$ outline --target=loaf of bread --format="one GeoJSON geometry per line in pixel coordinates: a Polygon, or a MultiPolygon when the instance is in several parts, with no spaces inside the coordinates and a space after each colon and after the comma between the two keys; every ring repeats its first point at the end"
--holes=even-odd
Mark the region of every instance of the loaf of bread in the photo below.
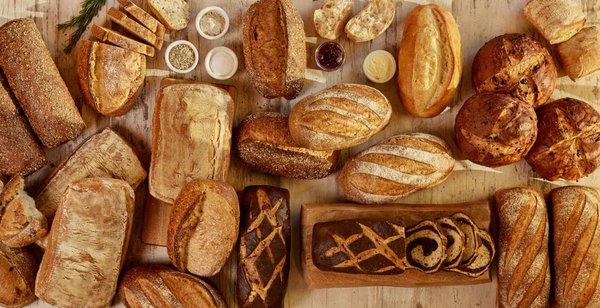
{"type": "Polygon", "coordinates": [[[557,71],[552,57],[546,48],[532,37],[525,34],[504,34],[489,41],[479,50],[474,59],[472,70],[473,83],[478,93],[503,93],[511,95],[530,104],[535,108],[539,107],[547,102],[554,90],[557,78],[557,71]]]}
{"type": "Polygon", "coordinates": [[[465,102],[456,116],[454,130],[456,143],[464,155],[470,160],[478,164],[490,167],[502,166],[518,162],[529,152],[537,137],[537,117],[532,105],[508,95],[483,93],[474,95],[465,102]]]}
{"type": "Polygon", "coordinates": [[[209,277],[218,273],[221,269],[230,255],[237,240],[240,217],[239,203],[235,189],[225,182],[210,180],[193,180],[183,187],[173,205],[169,221],[167,237],[167,251],[172,264],[176,266],[180,271],[189,272],[196,275],[209,277]]]}
{"type": "Polygon", "coordinates": [[[537,140],[527,157],[528,162],[536,172],[546,179],[551,181],[559,179],[572,180],[577,180],[594,172],[600,165],[600,113],[587,103],[571,98],[564,98],[546,105],[539,109],[537,113],[539,118],[539,131],[537,140]]]}
{"type": "Polygon", "coordinates": [[[98,42],[86,40],[79,43],[77,55],[77,77],[79,85],[86,103],[97,112],[106,116],[117,116],[122,115],[129,111],[141,94],[146,74],[146,57],[138,53],[119,47],[98,42]]]}
{"type": "Polygon", "coordinates": [[[349,39],[355,42],[364,42],[372,40],[384,33],[394,20],[396,9],[396,0],[371,0],[368,5],[364,8],[355,16],[349,20],[345,27],[345,31],[349,39]]]}
{"type": "Polygon", "coordinates": [[[62,307],[109,307],[116,291],[119,274],[127,250],[134,213],[134,191],[128,183],[122,180],[103,178],[87,178],[73,183],[67,190],[57,211],[36,279],[35,294],[44,301],[52,305],[62,307]]]}
{"type": "Polygon", "coordinates": [[[392,112],[391,104],[381,92],[374,88],[365,85],[351,84],[339,84],[304,98],[295,105],[290,113],[289,124],[290,132],[293,140],[302,146],[310,149],[327,151],[345,149],[365,142],[371,137],[385,128],[390,120],[392,112]]]}
{"type": "Polygon", "coordinates": [[[242,211],[240,243],[237,272],[237,281],[236,286],[238,303],[240,307],[282,307],[286,291],[290,264],[291,236],[289,198],[289,193],[286,189],[270,186],[251,186],[245,188],[242,197],[242,211]]]}
{"type": "Polygon", "coordinates": [[[164,25],[157,20],[150,14],[130,0],[116,0],[121,5],[123,10],[124,10],[136,20],[147,28],[155,34],[159,39],[164,39],[165,29],[164,25]]]}
{"type": "Polygon", "coordinates": [[[374,203],[379,204],[399,202],[402,198],[416,191],[434,186],[444,181],[454,169],[455,161],[447,144],[441,139],[432,135],[418,133],[397,135],[383,141],[360,153],[346,163],[339,175],[338,182],[341,193],[347,199],[354,202],[366,204],[374,203]]]}
{"type": "Polygon", "coordinates": [[[326,177],[335,171],[339,156],[339,151],[322,151],[306,149],[294,142],[290,134],[288,123],[288,117],[280,113],[268,112],[260,112],[248,116],[238,127],[235,144],[236,152],[241,160],[255,170],[278,176],[301,179],[317,179],[326,177]]]}
{"type": "Polygon", "coordinates": [[[134,20],[130,18],[124,13],[113,7],[110,7],[106,15],[114,22],[122,27],[130,33],[141,40],[150,44],[159,50],[162,48],[163,43],[163,39],[159,37],[147,28],[141,24],[134,20]]]}
{"type": "Polygon", "coordinates": [[[14,94],[20,104],[37,136],[46,147],[52,148],[77,137],[85,129],[85,125],[70,93],[55,64],[33,19],[27,18],[13,20],[0,27],[0,66],[4,72],[14,94]]]}
{"type": "Polygon", "coordinates": [[[22,116],[17,107],[16,103],[2,74],[0,72],[0,176],[7,176],[11,177],[20,174],[27,175],[39,169],[48,163],[46,155],[37,141],[31,129],[22,116]]]}
{"type": "Polygon", "coordinates": [[[414,116],[427,118],[436,116],[446,109],[455,95],[461,79],[462,69],[462,49],[460,32],[452,14],[440,6],[436,5],[424,5],[415,7],[406,19],[403,38],[399,48],[398,65],[403,71],[398,77],[401,101],[407,110],[414,116]]]}
{"type": "Polygon", "coordinates": [[[226,308],[227,306],[220,293],[206,282],[190,274],[182,273],[163,265],[143,265],[127,270],[119,286],[119,293],[126,306],[130,308],[155,307],[174,307],[191,308],[195,307],[212,308],[226,308]]]}
{"type": "Polygon", "coordinates": [[[250,6],[243,18],[243,49],[246,68],[251,81],[258,92],[267,99],[282,97],[289,99],[297,98],[303,87],[303,81],[307,64],[307,56],[303,21],[291,0],[259,0],[250,6]]]}
{"type": "Polygon", "coordinates": [[[557,44],[568,40],[582,29],[587,21],[581,5],[581,1],[577,0],[557,0],[553,1],[541,0],[532,0],[528,2],[523,11],[526,18],[551,44],[557,44]]]}
{"type": "Polygon", "coordinates": [[[426,273],[435,273],[441,268],[445,261],[446,257],[446,249],[447,240],[443,233],[435,222],[426,220],[406,230],[406,257],[407,267],[416,269],[426,273]]]}
{"type": "Polygon", "coordinates": [[[339,38],[343,31],[346,24],[352,13],[355,2],[354,0],[326,0],[320,9],[315,10],[313,17],[316,32],[322,37],[329,40],[335,40],[339,38]]]}
{"type": "Polygon", "coordinates": [[[0,194],[0,207],[1,211],[0,226],[0,241],[10,247],[23,247],[34,243],[46,235],[48,231],[48,225],[46,217],[37,209],[34,200],[24,190],[25,182],[22,176],[17,176],[9,181],[0,194]]]}
{"type": "Polygon", "coordinates": [[[514,188],[497,191],[494,195],[497,211],[499,230],[498,292],[497,299],[499,307],[548,307],[550,286],[550,274],[548,249],[549,229],[546,206],[543,196],[538,192],[529,188],[514,188]]]}
{"type": "Polygon", "coordinates": [[[225,180],[229,167],[232,129],[234,113],[234,100],[228,92],[214,85],[206,84],[183,83],[164,86],[159,91],[155,106],[152,125],[152,152],[149,183],[150,193],[156,198],[168,203],[173,203],[181,188],[189,181],[195,179],[206,179],[225,180]]]}
{"type": "Polygon", "coordinates": [[[124,48],[150,57],[154,57],[155,53],[155,49],[151,46],[137,41],[127,37],[119,33],[109,29],[96,25],[92,25],[91,32],[94,37],[102,42],[115,45],[124,48]]]}
{"type": "Polygon", "coordinates": [[[21,248],[10,248],[0,243],[0,303],[3,307],[12,308],[23,307],[33,302],[36,298],[34,293],[35,277],[38,266],[38,262],[34,254],[27,247],[21,248]]]}
{"type": "Polygon", "coordinates": [[[63,160],[53,171],[42,186],[40,191],[35,198],[36,205],[47,218],[52,218],[58,206],[62,201],[63,194],[67,191],[68,186],[79,180],[90,177],[105,177],[125,180],[135,190],[145,179],[147,175],[135,151],[129,143],[112,130],[107,128],[100,133],[92,136],[68,157],[63,160]]]}
{"type": "Polygon", "coordinates": [[[168,29],[176,31],[182,30],[186,28],[190,20],[190,7],[187,0],[147,0],[148,4],[155,15],[168,29]]]}
{"type": "Polygon", "coordinates": [[[567,74],[573,81],[593,73],[600,70],[600,26],[592,26],[583,29],[569,40],[557,45],[557,51],[562,65],[567,74]]]}
{"type": "Polygon", "coordinates": [[[600,305],[600,227],[597,223],[600,219],[600,191],[594,188],[575,186],[557,188],[551,191],[553,232],[553,259],[554,301],[555,307],[596,307],[600,305]]]}

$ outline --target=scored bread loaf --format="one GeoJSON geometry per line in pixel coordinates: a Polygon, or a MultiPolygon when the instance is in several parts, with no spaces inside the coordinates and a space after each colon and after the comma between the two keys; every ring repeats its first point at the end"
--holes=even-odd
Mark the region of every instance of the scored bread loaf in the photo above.
{"type": "Polygon", "coordinates": [[[193,180],[185,185],[181,190],[172,208],[168,226],[167,239],[167,249],[170,261],[181,271],[188,272],[200,276],[213,276],[221,270],[232,251],[237,240],[240,217],[239,203],[235,189],[225,182],[209,180],[193,180]]]}
{"type": "Polygon", "coordinates": [[[106,15],[114,22],[119,25],[138,38],[150,44],[159,50],[162,48],[163,43],[163,39],[159,37],[147,28],[141,24],[134,20],[130,18],[124,13],[113,7],[110,7],[106,15]]]}
{"type": "Polygon", "coordinates": [[[368,5],[364,8],[355,16],[350,19],[346,25],[345,31],[349,39],[355,42],[364,42],[372,40],[384,33],[394,20],[396,9],[396,0],[371,0],[368,5]]]}
{"type": "Polygon", "coordinates": [[[103,178],[87,178],[76,182],[69,186],[57,211],[36,279],[35,294],[44,301],[52,305],[62,307],[109,307],[116,291],[119,274],[126,253],[133,222],[134,208],[134,191],[128,183],[122,180],[103,178]]]}
{"type": "Polygon", "coordinates": [[[182,30],[186,28],[190,20],[190,7],[187,0],[147,0],[148,4],[155,15],[168,29],[176,31],[182,30]]]}
{"type": "Polygon", "coordinates": [[[548,40],[550,44],[557,44],[568,40],[582,29],[587,21],[580,0],[558,0],[554,1],[540,0],[532,0],[527,3],[523,10],[525,16],[530,23],[548,40]]]}
{"type": "Polygon", "coordinates": [[[157,20],[150,14],[130,0],[117,0],[124,10],[128,13],[135,19],[155,34],[159,39],[164,39],[165,29],[164,25],[157,20]]]}
{"type": "Polygon", "coordinates": [[[569,40],[557,45],[557,51],[562,65],[567,74],[573,81],[593,73],[600,70],[600,26],[595,25],[583,29],[569,40]]]}
{"type": "Polygon", "coordinates": [[[315,10],[313,17],[315,28],[318,34],[325,39],[336,40],[342,33],[346,24],[352,13],[355,4],[355,0],[326,0],[320,9],[315,10]]]}
{"type": "Polygon", "coordinates": [[[600,227],[598,223],[600,219],[600,192],[595,188],[576,186],[555,188],[551,192],[553,231],[553,253],[554,303],[556,307],[596,307],[600,305],[600,227]]]}
{"type": "Polygon", "coordinates": [[[362,152],[347,162],[340,172],[338,179],[339,188],[343,196],[350,201],[366,204],[374,203],[378,204],[398,202],[402,198],[416,191],[434,186],[444,181],[454,169],[455,161],[447,144],[441,139],[432,135],[418,133],[397,135],[383,141],[362,152]]]}
{"type": "Polygon", "coordinates": [[[161,265],[143,265],[132,268],[126,271],[119,287],[119,293],[128,308],[157,307],[174,307],[191,308],[195,307],[212,308],[226,308],[227,306],[220,293],[206,282],[192,275],[179,272],[167,266],[161,265]]]}
{"type": "Polygon", "coordinates": [[[364,143],[371,137],[385,128],[391,118],[392,110],[389,100],[377,89],[365,85],[351,84],[339,84],[304,98],[293,107],[289,119],[289,128],[293,140],[303,147],[316,150],[340,150],[364,143]]]}
{"type": "Polygon", "coordinates": [[[406,230],[406,255],[407,267],[417,269],[425,273],[435,273],[441,268],[445,261],[446,257],[446,248],[447,240],[443,233],[435,222],[426,220],[406,230]]]}
{"type": "Polygon", "coordinates": [[[240,307],[282,307],[287,287],[290,263],[291,236],[289,200],[289,193],[286,189],[270,186],[251,186],[245,188],[242,197],[242,211],[240,243],[237,271],[237,281],[236,286],[238,303],[240,307]]]}
{"type": "Polygon", "coordinates": [[[497,191],[494,196],[498,214],[499,226],[498,294],[497,299],[499,307],[548,307],[550,286],[550,275],[548,245],[549,229],[546,205],[542,194],[530,188],[513,188],[497,191]]]}
{"type": "Polygon", "coordinates": [[[236,151],[240,159],[254,169],[265,173],[299,179],[316,179],[323,178],[331,174],[336,168],[339,156],[339,151],[320,151],[303,148],[294,142],[290,134],[288,123],[288,117],[280,113],[268,112],[260,112],[248,116],[239,126],[236,136],[236,151]]]}
{"type": "Polygon", "coordinates": [[[94,37],[102,42],[109,43],[150,57],[154,57],[155,53],[155,49],[151,46],[137,41],[127,37],[115,31],[96,25],[92,25],[91,32],[94,37]]]}
{"type": "Polygon", "coordinates": [[[35,280],[36,272],[38,268],[38,262],[35,255],[28,247],[18,248],[11,248],[0,243],[0,305],[10,308],[23,307],[37,299],[34,293],[35,280]]]}

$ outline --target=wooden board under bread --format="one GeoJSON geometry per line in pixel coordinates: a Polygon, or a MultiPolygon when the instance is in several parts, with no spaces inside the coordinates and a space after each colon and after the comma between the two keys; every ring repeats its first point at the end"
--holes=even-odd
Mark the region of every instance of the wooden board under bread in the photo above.
{"type": "Polygon", "coordinates": [[[491,210],[489,201],[481,201],[472,203],[452,204],[424,205],[395,204],[374,206],[351,204],[303,204],[301,211],[301,233],[302,251],[301,255],[304,279],[309,288],[353,287],[368,286],[383,286],[414,287],[452,285],[464,285],[491,282],[491,275],[489,270],[475,279],[455,272],[441,271],[431,274],[427,274],[414,269],[409,269],[398,275],[378,275],[352,274],[320,270],[313,264],[312,255],[312,246],[313,228],[316,223],[353,219],[388,219],[400,221],[406,227],[415,225],[424,220],[433,220],[443,217],[448,217],[458,212],[466,214],[476,223],[479,228],[489,231],[491,227],[491,210]]]}

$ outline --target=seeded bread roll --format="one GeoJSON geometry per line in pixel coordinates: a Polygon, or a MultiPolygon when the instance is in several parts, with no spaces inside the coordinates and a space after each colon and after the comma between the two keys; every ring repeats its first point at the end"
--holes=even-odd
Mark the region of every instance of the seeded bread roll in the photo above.
{"type": "Polygon", "coordinates": [[[355,0],[326,0],[321,8],[314,11],[314,22],[317,33],[323,38],[331,40],[336,40],[341,35],[348,20],[353,10],[355,4],[355,0]]]}
{"type": "Polygon", "coordinates": [[[372,40],[384,33],[394,20],[396,9],[396,2],[393,0],[371,0],[368,5],[355,16],[349,20],[345,27],[345,31],[349,39],[355,42],[364,42],[372,40]]]}
{"type": "Polygon", "coordinates": [[[557,0],[553,1],[541,0],[532,0],[528,2],[523,11],[525,16],[532,25],[552,44],[557,44],[568,40],[574,35],[578,33],[584,26],[586,22],[586,18],[581,5],[581,1],[577,0],[557,0]]]}
{"type": "Polygon", "coordinates": [[[155,15],[168,29],[176,31],[182,30],[186,28],[190,20],[190,7],[187,0],[147,0],[148,4],[155,15]]]}
{"type": "Polygon", "coordinates": [[[441,268],[445,261],[446,257],[446,250],[447,240],[443,233],[435,222],[426,220],[415,226],[411,227],[406,230],[406,258],[408,267],[417,269],[425,273],[435,273],[441,268]]]}

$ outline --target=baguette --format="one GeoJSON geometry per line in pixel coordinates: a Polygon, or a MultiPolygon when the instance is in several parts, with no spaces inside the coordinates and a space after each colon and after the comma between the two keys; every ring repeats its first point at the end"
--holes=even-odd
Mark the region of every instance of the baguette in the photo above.
{"type": "Polygon", "coordinates": [[[345,28],[345,32],[350,40],[356,42],[364,42],[372,40],[384,33],[394,20],[396,9],[396,4],[395,0],[371,0],[368,5],[355,16],[348,21],[345,28]]]}
{"type": "Polygon", "coordinates": [[[70,185],[56,214],[45,251],[36,277],[35,294],[44,301],[52,305],[63,307],[109,307],[116,290],[118,277],[126,253],[133,221],[134,207],[134,191],[128,183],[122,180],[99,178],[86,178],[70,185]]]}
{"type": "Polygon", "coordinates": [[[498,294],[497,298],[499,307],[548,307],[550,286],[550,275],[548,245],[549,228],[546,207],[543,196],[537,191],[527,188],[514,188],[497,191],[494,196],[498,212],[499,228],[498,294]]]}
{"type": "Polygon", "coordinates": [[[31,126],[45,147],[51,148],[76,138],[85,129],[85,125],[70,93],[55,64],[33,19],[28,18],[12,20],[0,27],[0,64],[13,92],[28,119],[31,126]]]}
{"type": "Polygon", "coordinates": [[[111,7],[107,13],[110,19],[137,37],[146,42],[152,45],[159,50],[162,48],[163,43],[163,39],[159,37],[141,24],[130,18],[124,13],[115,8],[111,7]]]}
{"type": "Polygon", "coordinates": [[[187,0],[147,0],[148,4],[155,15],[168,29],[176,31],[182,30],[186,28],[190,19],[190,7],[187,0]]]}
{"type": "Polygon", "coordinates": [[[112,30],[96,25],[92,25],[91,32],[94,37],[102,42],[113,44],[120,47],[142,54],[150,57],[154,57],[155,53],[155,49],[151,46],[134,40],[120,34],[112,30]]]}
{"type": "Polygon", "coordinates": [[[34,291],[35,277],[38,265],[38,261],[32,251],[28,247],[20,248],[10,248],[0,243],[0,306],[11,308],[23,307],[35,301],[36,297],[34,291]]]}
{"type": "Polygon", "coordinates": [[[523,11],[525,16],[530,23],[548,40],[550,44],[557,44],[568,40],[579,32],[584,26],[586,22],[586,18],[581,5],[581,1],[577,0],[557,0],[553,1],[541,0],[532,0],[528,2],[523,11]]]}
{"type": "Polygon", "coordinates": [[[322,37],[329,40],[337,40],[342,33],[346,24],[352,13],[355,4],[355,0],[326,0],[321,8],[315,11],[313,17],[315,28],[318,34],[322,37]]]}

